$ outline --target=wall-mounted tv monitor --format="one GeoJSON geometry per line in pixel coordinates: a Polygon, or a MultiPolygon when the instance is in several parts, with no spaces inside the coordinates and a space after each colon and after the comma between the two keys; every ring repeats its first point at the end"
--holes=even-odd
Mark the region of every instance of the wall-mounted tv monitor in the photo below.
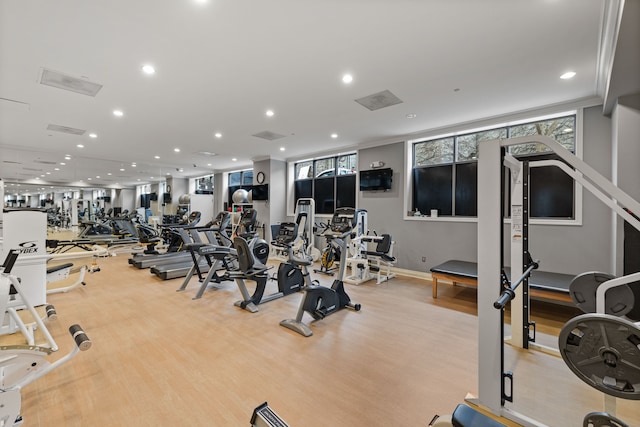
{"type": "Polygon", "coordinates": [[[268,200],[269,196],[269,188],[268,184],[262,184],[260,185],[256,185],[252,186],[252,199],[253,201],[268,200]]]}
{"type": "Polygon", "coordinates": [[[360,171],[360,191],[368,191],[391,190],[393,171],[391,168],[385,168],[383,169],[377,169],[360,171]]]}

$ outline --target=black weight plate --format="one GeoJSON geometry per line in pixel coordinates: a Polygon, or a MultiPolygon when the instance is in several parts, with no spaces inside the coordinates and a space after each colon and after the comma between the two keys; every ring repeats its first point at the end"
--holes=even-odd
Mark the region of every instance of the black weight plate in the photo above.
{"type": "Polygon", "coordinates": [[[577,316],[566,323],[561,330],[559,337],[559,350],[567,366],[584,382],[604,393],[621,398],[635,400],[640,400],[640,327],[632,322],[625,319],[605,314],[594,313],[577,316]]]}
{"type": "MultiPolygon", "coordinates": [[[[616,277],[607,273],[597,272],[586,272],[575,277],[572,281],[569,287],[570,295],[576,306],[586,313],[596,313],[596,296],[597,288],[603,283],[616,277]]],[[[605,309],[605,313],[617,316],[624,316],[633,308],[635,299],[632,291],[628,284],[612,288],[606,292],[605,309]]]]}

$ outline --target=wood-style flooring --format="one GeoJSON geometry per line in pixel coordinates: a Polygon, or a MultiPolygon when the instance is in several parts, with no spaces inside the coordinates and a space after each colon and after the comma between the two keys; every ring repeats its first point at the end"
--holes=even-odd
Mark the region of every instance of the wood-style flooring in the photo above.
{"type": "MultiPolygon", "coordinates": [[[[57,309],[58,319],[48,325],[61,349],[49,357],[54,361],[74,345],[66,328],[79,322],[93,341],[93,348],[23,389],[23,414],[26,426],[248,426],[253,408],[266,401],[292,427],[426,426],[435,414],[448,414],[469,394],[478,392],[476,289],[442,285],[437,301],[431,298],[430,281],[400,277],[378,286],[374,281],[357,286],[345,285],[352,299],[362,304],[362,311],[343,310],[311,325],[314,335],[307,339],[278,325],[282,319],[295,317],[301,293],[260,305],[258,313],[252,314],[233,305],[240,295],[234,282],[225,282],[218,288],[210,288],[200,300],[192,300],[199,286],[195,278],[185,292],[176,292],[183,280],[161,281],[149,273],[127,265],[127,254],[99,260],[101,271],[87,277],[85,286],[65,294],[52,294],[48,299],[57,309]]],[[[554,427],[580,426],[585,413],[602,409],[602,396],[576,378],[560,359],[538,352],[507,349],[507,368],[515,372],[515,409],[554,427]]],[[[537,322],[539,336],[556,334],[564,322],[579,313],[570,307],[533,302],[533,317],[537,322]]],[[[619,402],[619,416],[632,425],[640,425],[639,402],[619,402]]],[[[312,277],[330,285],[331,278],[312,273],[312,277]]]]}

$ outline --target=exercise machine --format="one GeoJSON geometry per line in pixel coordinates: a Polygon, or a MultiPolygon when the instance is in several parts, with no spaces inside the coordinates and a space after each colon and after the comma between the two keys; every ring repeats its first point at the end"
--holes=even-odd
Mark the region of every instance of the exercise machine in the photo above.
{"type": "Polygon", "coordinates": [[[376,284],[381,284],[397,276],[391,272],[391,268],[397,261],[393,254],[393,250],[395,243],[390,234],[382,234],[381,236],[373,235],[363,235],[351,240],[355,243],[356,256],[347,258],[346,263],[351,272],[349,276],[345,277],[344,282],[357,285],[371,280],[376,279],[376,284]],[[369,245],[375,245],[374,250],[369,250],[369,245]]]}
{"type": "Polygon", "coordinates": [[[191,253],[192,263],[181,286],[177,291],[184,291],[195,274],[201,284],[196,296],[192,299],[197,299],[201,298],[208,286],[212,283],[220,283],[226,280],[232,280],[226,273],[226,271],[234,270],[231,246],[232,241],[225,232],[229,225],[231,217],[228,212],[222,211],[216,217],[212,223],[205,227],[192,229],[191,235],[198,239],[197,233],[204,233],[208,242],[196,241],[185,245],[185,249],[191,253]],[[225,271],[225,274],[217,274],[220,270],[225,271]],[[207,272],[207,276],[203,278],[203,272],[207,272]]]}
{"type": "Polygon", "coordinates": [[[288,424],[281,419],[269,406],[267,402],[264,403],[255,408],[250,421],[252,427],[288,427],[288,424]]]}
{"type": "MultiPolygon", "coordinates": [[[[29,302],[22,289],[22,283],[11,271],[19,254],[17,250],[11,250],[1,267],[0,280],[0,304],[5,305],[5,318],[7,314],[13,317],[27,341],[27,345],[8,345],[0,347],[0,426],[20,426],[23,422],[20,412],[21,406],[21,389],[31,383],[67,362],[77,355],[79,351],[85,351],[91,347],[91,342],[83,330],[79,325],[73,325],[68,329],[76,344],[71,352],[52,363],[46,359],[49,355],[58,350],[58,346],[33,306],[29,302]],[[34,319],[36,325],[46,340],[46,344],[39,345],[34,342],[33,330],[28,330],[17,314],[10,301],[18,300],[34,319]]],[[[52,306],[48,306],[47,311],[51,313],[52,306]]]]}
{"type": "Polygon", "coordinates": [[[349,240],[351,236],[366,217],[366,210],[350,208],[337,208],[333,216],[328,229],[324,231],[324,236],[333,245],[340,248],[341,256],[338,276],[333,282],[331,287],[327,287],[312,285],[307,286],[295,319],[287,319],[280,322],[281,326],[292,330],[306,337],[310,337],[313,333],[309,326],[303,322],[304,312],[308,313],[314,320],[319,320],[343,308],[348,307],[356,311],[361,310],[361,305],[353,303],[344,289],[343,279],[346,267],[345,263],[349,240]]]}
{"type": "MultiPolygon", "coordinates": [[[[511,243],[511,277],[523,277],[531,265],[525,232],[528,228],[528,192],[523,184],[526,166],[505,152],[506,147],[519,144],[542,143],[563,161],[543,161],[536,164],[552,165],[560,168],[639,231],[640,222],[626,211],[640,212],[640,204],[614,185],[591,167],[568,151],[553,139],[538,135],[502,140],[485,141],[479,146],[478,183],[478,313],[480,335],[478,341],[478,376],[479,382],[477,403],[496,415],[502,416],[526,426],[543,426],[544,424],[504,404],[513,401],[514,374],[505,371],[504,338],[504,312],[501,308],[506,288],[501,277],[503,269],[503,204],[501,187],[504,183],[503,164],[509,167],[512,186],[511,230],[508,239],[511,243]]],[[[637,389],[640,379],[637,369],[624,370],[628,363],[640,363],[640,330],[637,325],[618,317],[605,314],[607,310],[604,295],[610,286],[640,281],[640,272],[608,280],[597,286],[596,313],[586,314],[569,322],[563,329],[559,342],[559,352],[569,359],[576,369],[583,372],[579,377],[587,383],[587,376],[592,384],[598,383],[605,394],[604,411],[615,418],[615,400],[608,392],[618,389],[630,391],[624,394],[640,400],[640,394],[637,389]],[[589,353],[590,348],[598,353],[589,353]]],[[[527,280],[522,280],[521,285],[510,294],[512,343],[525,348],[532,346],[536,334],[528,317],[529,293],[527,280]]]]}
{"type": "Polygon", "coordinates": [[[253,313],[258,311],[257,305],[301,291],[306,283],[311,283],[309,277],[307,266],[313,264],[311,257],[298,258],[294,256],[291,247],[297,236],[297,223],[281,223],[274,243],[276,246],[289,248],[287,252],[290,260],[286,263],[281,263],[277,275],[278,291],[269,295],[265,295],[266,284],[269,279],[267,272],[269,267],[256,260],[247,241],[239,237],[234,238],[234,246],[237,252],[237,258],[239,267],[238,271],[228,273],[230,277],[234,278],[239,289],[243,299],[235,303],[235,305],[253,313]],[[245,280],[252,280],[257,283],[253,294],[249,294],[245,280]]]}

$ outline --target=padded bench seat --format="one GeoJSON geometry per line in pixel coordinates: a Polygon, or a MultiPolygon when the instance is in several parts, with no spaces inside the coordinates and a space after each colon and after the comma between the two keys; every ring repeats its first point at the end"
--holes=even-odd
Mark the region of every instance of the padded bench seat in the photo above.
{"type": "MultiPolygon", "coordinates": [[[[547,300],[574,305],[569,293],[569,285],[575,276],[561,273],[556,273],[534,270],[531,275],[529,282],[531,299],[547,300]]],[[[432,297],[437,299],[437,292],[438,280],[446,280],[455,283],[477,286],[477,263],[457,260],[449,260],[430,269],[433,283],[432,290],[432,297]]],[[[510,272],[509,268],[505,268],[506,275],[510,278],[510,272]]]]}

